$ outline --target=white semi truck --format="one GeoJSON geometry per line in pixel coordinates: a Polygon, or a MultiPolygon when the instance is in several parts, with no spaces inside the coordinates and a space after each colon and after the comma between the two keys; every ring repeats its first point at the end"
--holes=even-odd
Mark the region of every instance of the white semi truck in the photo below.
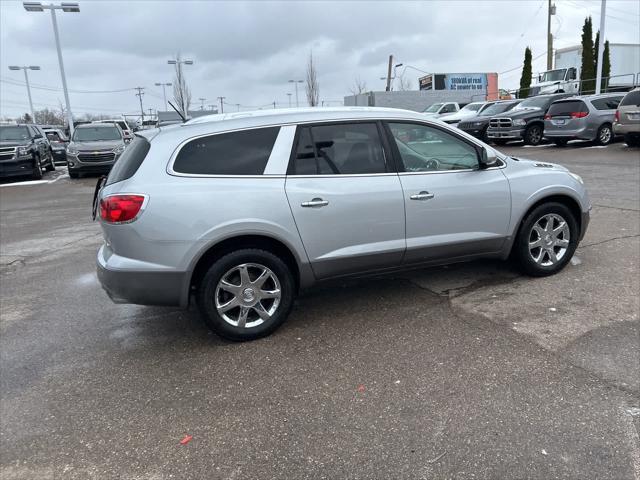
{"type": "MultiPolygon", "coordinates": [[[[590,80],[582,79],[580,74],[582,51],[582,47],[579,45],[556,50],[555,55],[555,69],[540,73],[536,83],[531,87],[530,96],[563,92],[570,93],[580,93],[581,80],[590,80]]],[[[625,90],[638,85],[640,81],[640,44],[628,44],[610,43],[610,57],[611,69],[609,79],[607,83],[608,89],[625,90]]]]}

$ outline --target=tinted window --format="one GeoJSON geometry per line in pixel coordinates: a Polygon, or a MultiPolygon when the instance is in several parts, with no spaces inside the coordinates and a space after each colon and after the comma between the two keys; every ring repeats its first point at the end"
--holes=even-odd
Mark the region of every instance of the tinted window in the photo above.
{"type": "Polygon", "coordinates": [[[636,106],[640,106],[640,91],[632,91],[634,92],[629,92],[623,99],[620,103],[620,106],[629,106],[627,105],[636,106]]]}
{"type": "Polygon", "coordinates": [[[592,105],[598,110],[616,110],[619,104],[622,99],[621,95],[620,97],[611,97],[596,99],[591,101],[592,105]]]}
{"type": "Polygon", "coordinates": [[[456,111],[455,106],[451,104],[449,104],[445,106],[440,113],[451,113],[456,111]]]}
{"type": "Polygon", "coordinates": [[[389,127],[395,140],[404,169],[408,172],[439,171],[470,169],[478,168],[478,155],[475,148],[461,139],[444,131],[428,126],[416,124],[390,123],[389,127]]]}
{"type": "Polygon", "coordinates": [[[293,173],[298,175],[311,174],[363,174],[382,173],[386,172],[385,158],[377,126],[373,123],[359,123],[357,124],[342,124],[310,127],[301,129],[299,136],[294,169],[293,173]]]}
{"type": "Polygon", "coordinates": [[[588,112],[588,108],[584,102],[580,100],[573,100],[569,101],[564,101],[553,103],[550,107],[548,111],[548,115],[553,116],[571,116],[572,113],[579,112],[588,112]]]}
{"type": "Polygon", "coordinates": [[[272,127],[239,131],[208,136],[193,140],[185,145],[178,154],[173,166],[175,172],[190,174],[228,175],[261,175],[264,171],[280,128],[272,127]]]}
{"type": "Polygon", "coordinates": [[[492,105],[486,109],[481,112],[481,116],[490,116],[505,112],[515,107],[519,102],[505,102],[503,103],[497,103],[492,105]]]}
{"type": "Polygon", "coordinates": [[[144,137],[136,136],[132,142],[128,145],[123,153],[116,162],[110,172],[106,184],[107,185],[125,180],[132,177],[138,169],[144,160],[150,148],[149,142],[144,137]]]}

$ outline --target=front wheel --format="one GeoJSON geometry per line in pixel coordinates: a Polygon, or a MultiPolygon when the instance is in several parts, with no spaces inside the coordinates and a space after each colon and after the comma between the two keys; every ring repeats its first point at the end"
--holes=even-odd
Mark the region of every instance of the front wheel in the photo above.
{"type": "Polygon", "coordinates": [[[34,164],[33,173],[32,175],[35,180],[41,180],[43,176],[41,162],[39,155],[35,155],[34,160],[34,164]]]}
{"type": "Polygon", "coordinates": [[[537,125],[532,125],[527,128],[525,132],[524,139],[525,143],[529,145],[539,145],[542,140],[543,136],[543,130],[542,126],[535,124],[537,125]]]}
{"type": "Polygon", "coordinates": [[[492,139],[491,142],[498,146],[502,146],[506,145],[507,141],[505,140],[496,139],[492,139]]]}
{"type": "Polygon", "coordinates": [[[599,145],[606,145],[610,144],[613,140],[613,133],[612,128],[610,124],[603,124],[598,130],[596,140],[599,145]]]}
{"type": "Polygon", "coordinates": [[[55,171],[56,167],[55,168],[54,156],[52,152],[50,152],[49,157],[49,162],[46,168],[47,171],[52,172],[50,171],[55,171]]]}
{"type": "Polygon", "coordinates": [[[205,323],[220,336],[235,341],[244,341],[256,339],[268,335],[277,329],[286,319],[293,304],[295,283],[291,272],[286,263],[272,253],[257,249],[243,249],[227,254],[212,264],[203,279],[197,293],[197,302],[205,323]]]}
{"type": "Polygon", "coordinates": [[[567,145],[568,141],[569,140],[563,139],[557,139],[553,141],[557,147],[564,147],[567,145]]]}
{"type": "Polygon", "coordinates": [[[532,276],[547,276],[557,273],[569,262],[577,247],[578,239],[578,223],[569,208],[562,204],[554,202],[549,202],[536,207],[522,222],[514,247],[515,257],[525,273],[532,276]]]}

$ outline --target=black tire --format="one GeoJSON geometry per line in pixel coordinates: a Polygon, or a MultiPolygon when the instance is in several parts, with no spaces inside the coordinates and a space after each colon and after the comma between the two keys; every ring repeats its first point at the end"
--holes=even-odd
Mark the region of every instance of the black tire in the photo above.
{"type": "Polygon", "coordinates": [[[543,128],[540,124],[535,124],[528,127],[525,132],[524,136],[524,140],[525,144],[530,145],[538,145],[541,143],[543,136],[543,128]]]}
{"type": "Polygon", "coordinates": [[[51,151],[49,157],[49,162],[46,168],[46,171],[52,172],[50,171],[55,171],[56,167],[55,166],[53,153],[51,151]]]}
{"type": "Polygon", "coordinates": [[[506,145],[507,141],[508,140],[493,139],[491,140],[495,145],[502,146],[506,145]]]}
{"type": "Polygon", "coordinates": [[[40,180],[43,176],[41,163],[39,155],[35,155],[34,158],[34,165],[32,177],[36,180],[40,180]]]}
{"type": "Polygon", "coordinates": [[[597,133],[596,139],[596,143],[600,145],[607,145],[613,142],[614,136],[611,124],[606,123],[600,126],[597,133]]]}
{"type": "MultiPolygon", "coordinates": [[[[525,274],[536,277],[552,275],[563,269],[570,260],[574,253],[578,243],[578,223],[570,209],[563,204],[555,202],[548,202],[540,205],[534,209],[526,216],[521,225],[515,242],[513,248],[513,256],[518,263],[525,274]],[[569,227],[569,241],[563,256],[555,263],[546,266],[536,262],[529,248],[530,239],[536,235],[533,231],[535,225],[546,216],[550,214],[555,215],[563,219],[569,227]]],[[[542,256],[542,247],[540,247],[540,253],[542,256]]]]}
{"type": "Polygon", "coordinates": [[[557,147],[566,147],[568,142],[568,140],[564,139],[558,139],[554,140],[554,142],[557,147]]]}
{"type": "MultiPolygon", "coordinates": [[[[266,336],[275,331],[286,319],[293,305],[295,284],[294,278],[287,264],[270,252],[258,249],[242,249],[230,253],[222,257],[213,263],[203,278],[197,292],[197,303],[204,321],[210,329],[222,337],[234,341],[245,341],[252,340],[266,336]],[[231,270],[240,265],[249,263],[261,265],[269,269],[276,276],[280,286],[281,295],[279,304],[270,318],[255,326],[244,328],[233,325],[226,320],[219,314],[215,304],[217,286],[221,279],[231,270]]],[[[256,311],[251,309],[250,313],[257,321],[256,311]]],[[[232,316],[238,312],[234,310],[230,310],[232,316]]]]}
{"type": "Polygon", "coordinates": [[[625,143],[630,147],[635,147],[640,146],[640,137],[639,135],[631,134],[626,134],[624,138],[625,143]]]}
{"type": "Polygon", "coordinates": [[[488,127],[485,127],[480,133],[479,137],[481,141],[482,141],[488,144],[490,141],[491,140],[487,137],[487,133],[488,127]]]}
{"type": "Polygon", "coordinates": [[[79,173],[75,172],[73,172],[69,170],[69,177],[72,179],[78,179],[79,177],[79,173]]]}

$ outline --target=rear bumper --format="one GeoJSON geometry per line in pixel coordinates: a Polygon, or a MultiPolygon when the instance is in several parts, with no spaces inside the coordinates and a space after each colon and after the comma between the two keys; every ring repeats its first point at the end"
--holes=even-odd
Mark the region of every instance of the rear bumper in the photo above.
{"type": "Polygon", "coordinates": [[[618,135],[633,134],[640,135],[640,124],[625,124],[613,123],[613,130],[614,134],[618,135]]]}
{"type": "Polygon", "coordinates": [[[178,272],[159,265],[138,261],[113,254],[107,245],[103,245],[98,252],[97,259],[97,275],[101,285],[113,302],[146,305],[171,306],[186,306],[188,302],[188,291],[185,287],[188,277],[187,272],[178,272]]]}

